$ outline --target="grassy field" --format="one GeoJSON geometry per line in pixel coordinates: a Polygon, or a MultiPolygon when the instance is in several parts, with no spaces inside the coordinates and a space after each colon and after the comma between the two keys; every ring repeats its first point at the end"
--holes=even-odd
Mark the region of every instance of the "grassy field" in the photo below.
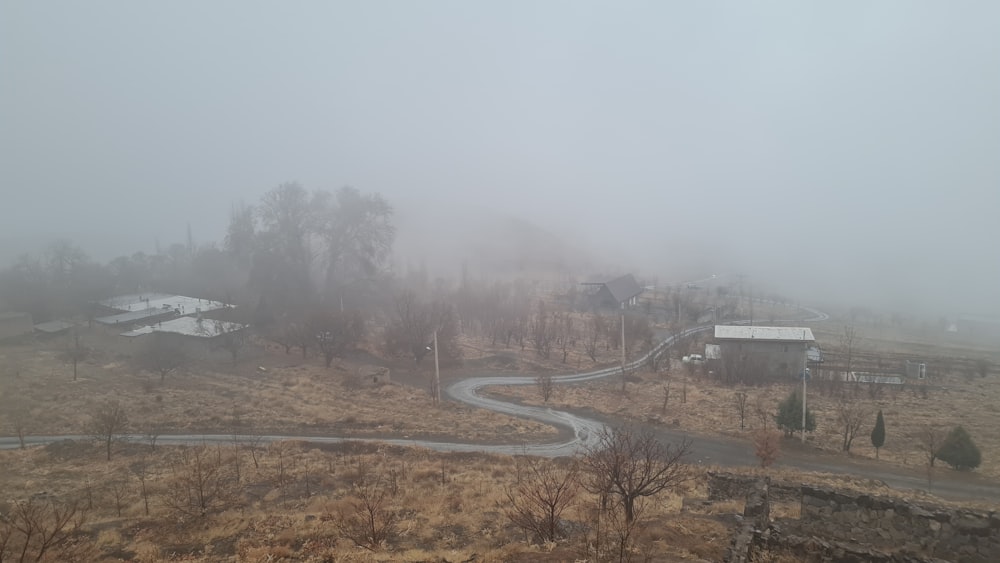
{"type": "MultiPolygon", "coordinates": [[[[585,559],[595,533],[588,528],[595,500],[583,492],[563,516],[577,532],[556,543],[539,544],[527,537],[504,516],[504,490],[518,480],[518,462],[509,457],[431,453],[423,450],[363,446],[319,448],[299,443],[275,443],[257,452],[257,466],[245,448],[239,454],[230,446],[205,450],[207,458],[219,461],[228,486],[204,515],[173,509],[184,468],[178,461],[195,449],[130,444],[117,447],[112,462],[103,462],[100,448],[87,443],[60,443],[37,449],[0,452],[0,470],[4,474],[0,495],[10,499],[26,499],[34,492],[46,491],[44,498],[75,499],[86,516],[82,540],[59,556],[77,560],[182,561],[485,561],[561,561],[585,559]],[[375,550],[358,547],[342,524],[357,511],[358,483],[378,475],[388,492],[384,508],[396,516],[395,531],[375,550]],[[148,516],[134,468],[141,462],[148,468],[146,487],[150,505],[148,516]]],[[[657,497],[647,505],[635,541],[635,552],[655,553],[651,561],[717,561],[729,541],[731,519],[719,516],[740,508],[730,503],[703,507],[699,513],[680,513],[682,495],[701,495],[697,480],[690,487],[657,497]]]]}
{"type": "MultiPolygon", "coordinates": [[[[284,442],[262,445],[252,451],[249,446],[168,447],[131,443],[116,444],[111,462],[105,461],[102,447],[88,442],[61,442],[38,448],[0,452],[0,497],[21,502],[33,497],[36,503],[75,501],[84,520],[78,534],[51,554],[57,561],[229,561],[252,562],[295,561],[593,561],[595,549],[610,550],[616,538],[613,526],[595,521],[597,499],[582,490],[562,515],[566,536],[553,543],[535,541],[507,519],[505,491],[526,475],[524,463],[513,457],[478,454],[442,454],[419,449],[359,444],[320,447],[304,443],[284,442]],[[359,484],[377,482],[385,493],[380,515],[392,514],[396,525],[377,546],[360,548],[349,524],[364,497],[359,484]],[[201,452],[201,480],[210,492],[206,510],[192,509],[194,454],[201,452]]],[[[720,561],[743,507],[742,500],[708,502],[704,468],[690,468],[693,480],[647,501],[629,544],[630,557],[646,561],[720,561]]],[[[841,489],[891,495],[895,492],[874,482],[842,476],[768,470],[771,478],[832,486],[841,489]]],[[[774,503],[772,517],[798,517],[798,503],[774,503]]]]}
{"type": "Polygon", "coordinates": [[[97,329],[82,332],[82,341],[94,352],[80,365],[77,381],[72,380],[72,368],[58,358],[67,345],[65,338],[0,346],[0,433],[14,435],[11,417],[17,408],[29,414],[28,434],[83,434],[92,413],[103,400],[118,399],[126,406],[132,427],[137,431],[154,426],[162,433],[228,433],[236,418],[257,433],[413,437],[492,442],[500,439],[520,441],[553,439],[557,432],[548,426],[493,413],[476,411],[451,402],[435,405],[425,387],[431,372],[426,364],[418,369],[408,365],[392,372],[401,382],[376,386],[357,385],[357,375],[374,369],[364,361],[340,361],[325,369],[320,358],[286,355],[276,347],[253,349],[234,367],[226,357],[197,361],[160,381],[160,375],[135,370],[116,336],[97,329]]]}

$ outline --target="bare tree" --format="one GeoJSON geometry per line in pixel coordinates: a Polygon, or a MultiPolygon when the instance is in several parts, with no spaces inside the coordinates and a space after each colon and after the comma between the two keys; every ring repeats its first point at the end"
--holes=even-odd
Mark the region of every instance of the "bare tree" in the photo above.
{"type": "Polygon", "coordinates": [[[72,539],[83,523],[83,512],[77,502],[60,503],[54,500],[47,503],[33,498],[22,501],[13,501],[8,512],[0,516],[0,561],[10,560],[19,562],[51,560],[70,560],[75,558],[63,550],[72,550],[72,539]]]}
{"type": "Polygon", "coordinates": [[[103,442],[106,448],[107,461],[111,460],[112,445],[114,441],[120,439],[125,435],[128,424],[128,416],[125,408],[118,399],[104,401],[92,414],[89,424],[89,433],[97,440],[103,442]]]}
{"type": "Polygon", "coordinates": [[[870,415],[870,410],[862,404],[856,401],[841,401],[837,406],[837,420],[841,429],[842,437],[842,451],[849,452],[854,439],[859,432],[864,420],[870,415]]]}
{"type": "Polygon", "coordinates": [[[161,376],[161,384],[166,376],[186,365],[188,359],[182,348],[167,335],[153,333],[152,339],[140,353],[137,358],[137,368],[157,373],[161,376]]]}
{"type": "Polygon", "coordinates": [[[733,404],[740,421],[740,428],[742,431],[745,427],[745,421],[748,409],[747,401],[748,397],[747,393],[743,391],[737,391],[733,397],[733,404]]]}
{"type": "Polygon", "coordinates": [[[585,351],[590,359],[595,362],[597,361],[597,355],[599,351],[599,345],[601,337],[607,332],[606,320],[598,314],[594,314],[589,320],[587,327],[587,334],[584,346],[585,351]]]}
{"type": "Polygon", "coordinates": [[[543,358],[548,359],[550,355],[554,338],[554,331],[544,301],[538,301],[538,309],[531,321],[531,341],[538,355],[543,358]]]}
{"type": "Polygon", "coordinates": [[[772,419],[772,415],[767,405],[763,395],[758,395],[755,400],[753,407],[753,413],[758,422],[759,428],[763,429],[768,427],[769,423],[772,419]]]}
{"type": "Polygon", "coordinates": [[[130,464],[129,468],[139,483],[139,489],[144,505],[145,516],[149,516],[149,498],[147,486],[147,482],[149,478],[149,464],[144,456],[141,460],[130,464]]]}
{"type": "Polygon", "coordinates": [[[840,346],[845,358],[846,373],[850,374],[853,366],[853,359],[856,345],[857,335],[856,328],[852,325],[844,326],[844,331],[840,338],[840,346]]]}
{"type": "Polygon", "coordinates": [[[203,516],[215,510],[224,508],[232,503],[235,497],[235,482],[225,469],[226,463],[221,448],[213,450],[205,446],[182,448],[173,459],[171,465],[171,476],[163,500],[165,505],[176,512],[193,516],[203,516]]]}
{"type": "Polygon", "coordinates": [[[249,342],[249,337],[247,325],[217,320],[213,322],[215,336],[213,339],[215,347],[223,349],[229,352],[234,366],[236,366],[239,355],[249,342]]]}
{"type": "Polygon", "coordinates": [[[938,454],[946,436],[946,432],[941,429],[928,425],[919,429],[916,434],[917,447],[924,455],[927,461],[928,467],[933,467],[938,457],[938,454]]]}
{"type": "Polygon", "coordinates": [[[128,481],[125,479],[113,479],[107,486],[115,506],[117,515],[120,519],[122,515],[122,510],[125,498],[129,492],[128,481]]]}
{"type": "Polygon", "coordinates": [[[311,316],[308,323],[309,331],[315,340],[315,344],[324,356],[325,366],[329,368],[334,358],[341,357],[358,343],[364,335],[365,329],[364,319],[359,312],[337,312],[330,310],[321,310],[311,316]]]}
{"type": "Polygon", "coordinates": [[[383,481],[381,474],[371,476],[363,475],[360,481],[354,485],[351,498],[348,502],[350,509],[341,511],[336,521],[337,528],[343,536],[352,541],[358,546],[374,551],[383,547],[396,536],[399,517],[398,512],[390,506],[390,490],[383,481]]]}
{"type": "Polygon", "coordinates": [[[30,413],[24,404],[11,401],[6,402],[2,405],[3,411],[7,413],[11,426],[18,438],[20,449],[26,448],[26,438],[27,427],[31,419],[30,413]]]}
{"type": "Polygon", "coordinates": [[[676,445],[664,445],[648,430],[639,430],[630,426],[616,429],[604,428],[599,437],[597,443],[587,448],[582,458],[583,467],[590,473],[590,480],[586,485],[589,491],[596,494],[610,494],[617,498],[624,508],[626,521],[631,522],[635,519],[636,499],[652,496],[683,483],[690,478],[690,473],[682,461],[689,455],[692,442],[686,438],[676,445]]]}
{"type": "Polygon", "coordinates": [[[62,360],[72,365],[73,371],[73,381],[77,381],[78,371],[78,364],[86,359],[90,354],[90,350],[81,344],[80,339],[79,332],[74,330],[72,336],[72,342],[70,347],[61,354],[62,360]]]}
{"type": "Polygon", "coordinates": [[[536,381],[539,391],[544,403],[547,403],[550,399],[553,393],[554,387],[553,377],[547,373],[537,376],[536,381]]]}
{"type": "Polygon", "coordinates": [[[525,458],[523,462],[525,467],[517,484],[504,488],[507,501],[504,512],[508,519],[519,528],[541,542],[555,541],[565,535],[561,523],[561,515],[574,501],[579,491],[577,462],[573,462],[568,465],[563,465],[551,460],[545,460],[537,458],[525,458]]]}

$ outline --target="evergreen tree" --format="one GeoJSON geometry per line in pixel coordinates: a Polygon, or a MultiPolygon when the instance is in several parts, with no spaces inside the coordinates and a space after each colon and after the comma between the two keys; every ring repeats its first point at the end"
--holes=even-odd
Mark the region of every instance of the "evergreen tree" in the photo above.
{"type": "Polygon", "coordinates": [[[882,411],[881,408],[878,412],[875,426],[871,433],[871,441],[876,451],[876,458],[879,459],[879,449],[885,444],[885,425],[882,411]]]}
{"type": "Polygon", "coordinates": [[[981,464],[981,454],[968,432],[961,426],[956,426],[946,437],[937,453],[937,458],[943,460],[955,469],[962,470],[973,470],[981,464]]]}
{"type": "MultiPolygon", "coordinates": [[[[802,430],[802,401],[800,395],[794,390],[789,396],[778,405],[778,412],[775,416],[775,420],[778,427],[784,431],[786,437],[791,437],[794,433],[802,430]]],[[[805,430],[811,432],[815,430],[816,426],[814,415],[807,407],[806,412],[806,426],[805,430]]]]}

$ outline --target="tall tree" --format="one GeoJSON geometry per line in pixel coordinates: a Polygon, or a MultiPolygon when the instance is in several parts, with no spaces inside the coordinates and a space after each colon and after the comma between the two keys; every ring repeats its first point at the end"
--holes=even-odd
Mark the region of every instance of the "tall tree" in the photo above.
{"type": "Polygon", "coordinates": [[[878,412],[875,425],[871,433],[871,442],[876,451],[876,459],[879,459],[879,449],[884,446],[886,434],[885,429],[885,424],[881,408],[878,412]]]}
{"type": "Polygon", "coordinates": [[[242,203],[233,206],[230,212],[230,220],[225,239],[225,248],[243,268],[249,268],[256,245],[257,226],[254,207],[242,203]]]}
{"type": "Polygon", "coordinates": [[[108,400],[97,407],[97,409],[92,413],[89,425],[90,434],[96,439],[105,444],[107,460],[111,461],[112,446],[113,442],[125,434],[128,423],[128,417],[125,407],[117,400],[108,400]]]}
{"type": "Polygon", "coordinates": [[[392,208],[380,194],[364,194],[352,187],[344,187],[337,191],[332,204],[321,219],[319,229],[326,245],[326,276],[328,288],[333,288],[337,283],[344,284],[372,278],[379,271],[390,252],[395,235],[395,227],[391,224],[392,208]]]}
{"type": "Polygon", "coordinates": [[[591,493],[613,496],[622,504],[627,522],[634,521],[636,514],[636,503],[639,499],[652,496],[687,481],[691,476],[683,462],[690,452],[691,442],[688,438],[675,445],[664,445],[649,431],[626,427],[617,429],[606,429],[599,435],[597,443],[586,449],[582,459],[583,467],[589,471],[591,479],[585,485],[591,493]]]}

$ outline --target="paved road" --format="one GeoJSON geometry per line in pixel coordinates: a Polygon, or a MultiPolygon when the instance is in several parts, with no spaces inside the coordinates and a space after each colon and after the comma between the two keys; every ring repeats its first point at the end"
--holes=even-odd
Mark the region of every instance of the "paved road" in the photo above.
{"type": "MultiPolygon", "coordinates": [[[[494,376],[470,378],[458,381],[445,389],[449,397],[469,405],[546,423],[567,431],[568,438],[555,443],[490,445],[403,439],[381,439],[377,441],[393,445],[425,447],[439,451],[525,454],[555,457],[572,455],[593,444],[606,425],[595,416],[578,414],[541,407],[516,404],[482,396],[478,393],[485,387],[536,384],[536,378],[529,376],[494,376]]],[[[901,471],[886,465],[875,465],[819,452],[786,451],[778,465],[803,470],[845,474],[881,480],[893,487],[908,489],[928,489],[925,474],[918,471],[901,471]]],[[[681,432],[655,428],[662,439],[669,441],[693,438],[692,462],[703,464],[727,466],[746,466],[758,463],[748,441],[716,436],[696,436],[681,432]]],[[[1000,484],[976,478],[957,479],[947,474],[937,478],[930,490],[940,496],[963,498],[1000,498],[1000,484]]],[[[627,366],[629,370],[638,369],[652,357],[664,353],[675,341],[712,329],[713,324],[689,329],[664,340],[650,352],[627,366]]],[[[232,435],[192,434],[160,436],[158,442],[164,444],[227,443],[232,441],[232,435]]],[[[555,384],[574,384],[621,374],[620,366],[593,371],[552,377],[555,384]]],[[[262,436],[262,441],[297,440],[319,443],[336,443],[373,440],[360,438],[279,435],[262,436]]],[[[61,436],[31,436],[25,441],[32,446],[69,439],[78,439],[82,436],[65,435],[61,436]]],[[[829,319],[825,313],[808,307],[800,307],[813,316],[796,322],[817,322],[829,319]]],[[[0,449],[18,448],[18,438],[0,437],[0,449]]],[[[140,440],[139,435],[130,438],[140,440]]]]}

